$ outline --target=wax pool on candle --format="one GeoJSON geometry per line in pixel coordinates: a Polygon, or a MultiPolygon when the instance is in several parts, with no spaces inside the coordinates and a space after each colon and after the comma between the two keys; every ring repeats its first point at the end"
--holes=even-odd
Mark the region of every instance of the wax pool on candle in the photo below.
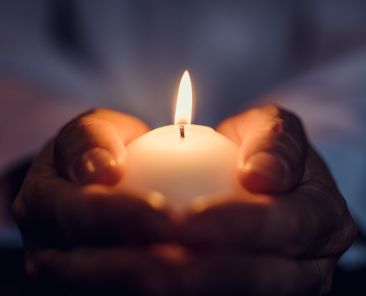
{"type": "Polygon", "coordinates": [[[228,139],[207,126],[195,125],[184,125],[184,138],[181,137],[179,125],[170,125],[153,130],[131,143],[127,148],[127,155],[128,165],[126,178],[126,183],[132,186],[157,190],[167,197],[169,205],[173,208],[179,210],[189,205],[195,197],[205,195],[224,194],[234,191],[237,185],[235,170],[237,161],[238,147],[228,139]]]}

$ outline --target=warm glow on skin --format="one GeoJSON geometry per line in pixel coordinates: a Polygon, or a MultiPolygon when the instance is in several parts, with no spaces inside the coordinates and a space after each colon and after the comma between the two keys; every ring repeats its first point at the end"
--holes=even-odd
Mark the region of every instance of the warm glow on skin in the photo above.
{"type": "Polygon", "coordinates": [[[199,196],[194,199],[191,204],[190,211],[196,213],[202,212],[209,208],[219,206],[224,204],[233,203],[239,203],[255,205],[266,207],[272,206],[275,201],[273,197],[263,194],[254,194],[249,192],[242,187],[237,194],[233,195],[222,195],[214,196],[210,195],[206,196],[199,196]]]}

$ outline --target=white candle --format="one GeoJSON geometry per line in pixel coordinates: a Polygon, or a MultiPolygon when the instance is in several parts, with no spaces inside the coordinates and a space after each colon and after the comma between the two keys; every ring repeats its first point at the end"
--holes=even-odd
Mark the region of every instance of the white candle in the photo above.
{"type": "Polygon", "coordinates": [[[229,193],[237,189],[236,170],[238,146],[227,138],[206,126],[190,124],[192,109],[192,92],[189,74],[187,70],[183,75],[179,89],[176,107],[175,124],[155,129],[137,139],[127,146],[127,168],[124,183],[134,187],[147,188],[159,191],[167,198],[170,206],[175,210],[182,210],[191,204],[194,198],[204,195],[215,195],[229,193]]]}

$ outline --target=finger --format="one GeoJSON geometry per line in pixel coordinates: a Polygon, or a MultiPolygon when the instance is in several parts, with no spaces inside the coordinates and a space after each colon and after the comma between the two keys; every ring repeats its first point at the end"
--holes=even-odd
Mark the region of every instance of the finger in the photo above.
{"type": "Polygon", "coordinates": [[[96,109],[78,117],[65,126],[60,132],[56,139],[54,149],[54,157],[56,166],[58,171],[62,176],[79,183],[90,183],[113,184],[117,183],[122,177],[125,154],[125,145],[135,138],[139,136],[147,131],[147,126],[139,120],[131,116],[107,109],[96,109]]]}
{"type": "Polygon", "coordinates": [[[322,295],[330,290],[334,265],[330,259],[325,259],[326,270],[320,270],[319,265],[324,263],[313,260],[309,260],[297,261],[281,257],[266,255],[254,255],[231,252],[224,254],[218,253],[198,256],[189,264],[185,267],[182,280],[183,282],[181,286],[185,288],[185,295],[298,295],[322,295]]]}
{"type": "Polygon", "coordinates": [[[69,252],[63,252],[55,250],[46,250],[32,256],[31,262],[32,267],[27,269],[30,275],[42,278],[48,283],[57,283],[62,287],[75,292],[103,293],[120,295],[126,293],[130,295],[178,295],[211,295],[323,295],[330,290],[335,261],[331,259],[295,261],[290,259],[267,255],[261,256],[236,253],[226,254],[211,254],[199,255],[179,266],[175,265],[161,257],[153,256],[144,251],[113,249],[102,250],[84,249],[80,249],[69,252]]]}
{"type": "Polygon", "coordinates": [[[301,180],[303,175],[307,144],[305,134],[301,122],[297,116],[290,112],[273,105],[266,105],[266,106],[255,108],[231,118],[225,121],[218,127],[218,131],[230,138],[241,146],[240,151],[239,176],[240,180],[245,188],[252,192],[273,193],[286,192],[298,185],[301,180]]]}
{"type": "Polygon", "coordinates": [[[32,166],[24,184],[13,205],[13,213],[19,226],[26,238],[31,236],[33,241],[61,246],[67,248],[81,244],[90,244],[97,245],[114,243],[129,244],[140,244],[155,241],[162,241],[167,240],[171,232],[172,224],[165,208],[165,198],[157,192],[132,192],[121,188],[95,184],[80,186],[58,177],[52,164],[47,161],[52,159],[49,146],[41,154],[32,166]]]}
{"type": "Polygon", "coordinates": [[[61,288],[68,292],[71,292],[92,295],[177,295],[173,292],[175,280],[174,274],[175,274],[174,266],[160,258],[142,250],[122,249],[112,248],[110,249],[77,249],[67,252],[51,249],[41,251],[32,255],[32,257],[28,257],[28,274],[34,277],[41,279],[49,285],[56,283],[56,289],[61,288]]]}
{"type": "Polygon", "coordinates": [[[309,177],[297,190],[282,196],[256,195],[248,193],[238,196],[218,198],[217,202],[211,200],[211,205],[208,201],[206,209],[201,207],[197,213],[193,212],[186,220],[181,229],[181,238],[183,243],[195,248],[226,248],[249,249],[268,251],[272,251],[291,256],[306,257],[339,255],[347,249],[355,238],[356,230],[354,222],[341,195],[333,183],[328,172],[320,167],[318,156],[312,151],[307,161],[313,163],[307,165],[309,172],[305,172],[305,177],[309,177]]]}

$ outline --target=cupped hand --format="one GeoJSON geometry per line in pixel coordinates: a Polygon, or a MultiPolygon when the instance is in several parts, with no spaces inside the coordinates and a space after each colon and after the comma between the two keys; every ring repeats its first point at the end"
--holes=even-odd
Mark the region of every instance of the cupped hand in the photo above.
{"type": "Polygon", "coordinates": [[[244,294],[267,295],[297,295],[329,291],[333,269],[340,255],[352,243],[355,233],[355,226],[344,201],[324,163],[306,139],[300,120],[292,114],[273,105],[250,110],[227,120],[217,129],[240,146],[239,178],[246,192],[230,196],[208,197],[205,207],[191,213],[183,221],[175,236],[188,253],[178,260],[167,257],[167,252],[152,252],[148,246],[170,240],[172,223],[167,214],[158,204],[162,197],[153,192],[128,192],[115,185],[124,175],[125,145],[148,130],[145,125],[133,117],[108,110],[98,110],[84,114],[67,125],[36,159],[14,204],[14,212],[25,242],[28,273],[54,279],[75,289],[89,287],[89,293],[142,293],[148,295],[167,295],[179,292],[183,295],[231,295],[244,294]]]}
{"type": "Polygon", "coordinates": [[[226,120],[218,127],[219,131],[240,145],[240,157],[238,167],[238,176],[246,192],[229,196],[208,197],[204,207],[192,212],[182,227],[182,243],[194,250],[199,254],[186,275],[193,294],[225,295],[224,291],[235,294],[274,295],[298,295],[321,294],[328,292],[331,286],[333,271],[340,255],[348,248],[355,238],[356,228],[345,202],[324,162],[306,138],[301,122],[294,114],[272,105],[268,105],[250,110],[226,120]]]}
{"type": "Polygon", "coordinates": [[[111,293],[116,290],[132,293],[158,294],[166,290],[165,284],[169,273],[163,260],[145,250],[149,244],[163,242],[169,237],[171,231],[168,215],[159,206],[163,201],[161,196],[154,192],[135,192],[127,191],[115,185],[123,178],[125,159],[125,145],[148,130],[147,126],[139,120],[131,116],[105,109],[97,109],[79,116],[64,127],[55,139],[49,143],[35,160],[13,205],[13,212],[23,237],[26,253],[26,270],[29,275],[39,278],[47,278],[75,288],[90,288],[89,292],[98,291],[98,287],[107,293],[111,293]]]}

